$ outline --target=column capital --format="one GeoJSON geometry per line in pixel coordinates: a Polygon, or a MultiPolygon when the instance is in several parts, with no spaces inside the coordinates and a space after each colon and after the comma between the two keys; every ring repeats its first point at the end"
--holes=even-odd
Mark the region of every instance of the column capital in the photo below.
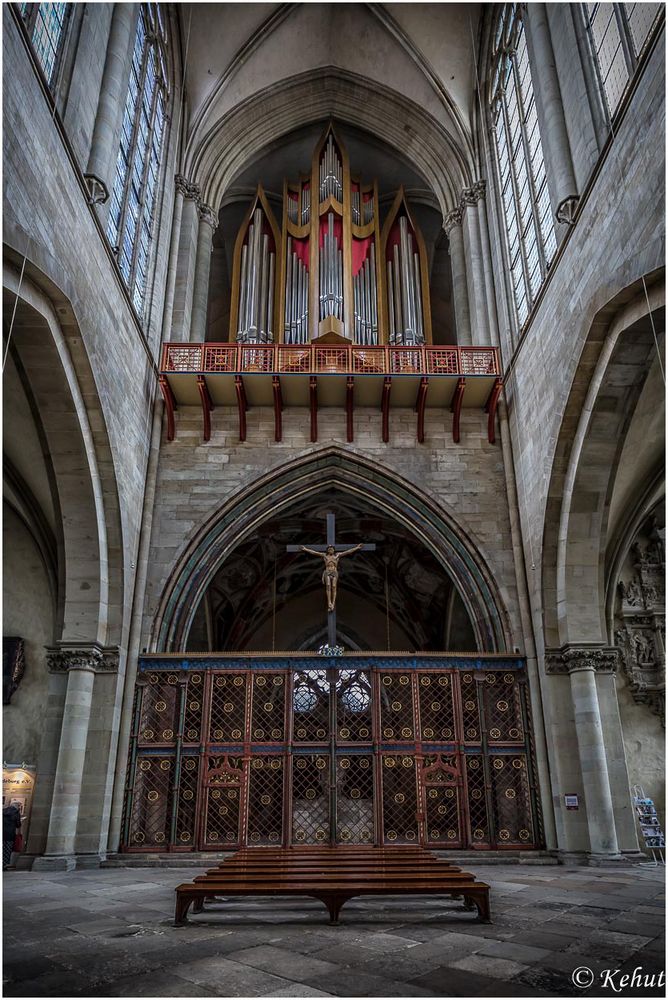
{"type": "Polygon", "coordinates": [[[199,215],[200,221],[209,225],[215,233],[218,226],[218,216],[214,209],[206,204],[200,203],[199,206],[199,215]]]}
{"type": "Polygon", "coordinates": [[[444,219],[443,226],[445,233],[449,236],[450,232],[457,226],[461,227],[462,223],[463,215],[461,207],[459,206],[447,213],[444,219]]]}
{"type": "Polygon", "coordinates": [[[471,187],[463,189],[461,196],[460,206],[463,210],[469,206],[474,206],[485,197],[486,184],[485,180],[481,179],[474,183],[471,187]]]}
{"type": "Polygon", "coordinates": [[[62,642],[53,647],[46,647],[47,655],[47,666],[50,673],[66,673],[72,670],[82,670],[97,673],[114,673],[118,671],[119,661],[119,648],[115,646],[102,646],[96,643],[72,643],[62,642]]]}
{"type": "Polygon", "coordinates": [[[589,671],[601,673],[614,673],[617,668],[619,657],[619,652],[616,648],[584,644],[576,645],[567,644],[559,649],[546,649],[546,673],[551,674],[570,674],[582,671],[589,671]]]}
{"type": "Polygon", "coordinates": [[[199,204],[201,193],[199,186],[193,182],[188,181],[184,175],[180,174],[175,174],[175,184],[177,191],[181,193],[184,198],[192,199],[199,204]]]}

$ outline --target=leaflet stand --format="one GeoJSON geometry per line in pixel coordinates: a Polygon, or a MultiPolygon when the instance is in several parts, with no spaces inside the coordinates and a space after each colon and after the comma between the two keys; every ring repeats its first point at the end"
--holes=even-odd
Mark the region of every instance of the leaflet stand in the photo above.
{"type": "Polygon", "coordinates": [[[645,848],[651,852],[653,861],[641,863],[641,866],[652,866],[665,865],[664,853],[665,849],[665,838],[659,822],[653,800],[646,797],[644,790],[641,785],[635,785],[632,790],[634,805],[644,841],[645,848]]]}

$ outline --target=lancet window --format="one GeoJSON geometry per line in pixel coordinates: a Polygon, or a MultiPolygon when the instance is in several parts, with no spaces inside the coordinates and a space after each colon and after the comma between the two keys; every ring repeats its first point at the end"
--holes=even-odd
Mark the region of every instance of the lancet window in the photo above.
{"type": "Polygon", "coordinates": [[[662,9],[662,5],[657,3],[590,3],[584,5],[584,12],[593,50],[600,83],[609,115],[613,117],[631,78],[634,74],[640,57],[645,48],[662,9]]]}
{"type": "Polygon", "coordinates": [[[66,33],[66,26],[72,5],[68,3],[20,3],[20,11],[32,43],[33,49],[41,66],[49,86],[53,87],[55,83],[66,33]]]}
{"type": "Polygon", "coordinates": [[[140,5],[128,89],[124,110],[120,143],[110,204],[107,233],[110,242],[117,250],[119,268],[130,291],[136,311],[142,313],[150,253],[156,196],[164,136],[168,93],[168,79],[166,67],[166,32],[160,5],[151,3],[140,5]]]}
{"type": "Polygon", "coordinates": [[[334,347],[341,344],[415,346],[432,341],[426,247],[401,189],[381,233],[377,182],[366,182],[352,172],[346,150],[333,125],[328,125],[313,154],[310,172],[297,180],[284,182],[282,227],[278,227],[261,187],[239,233],[235,250],[230,338],[243,343],[266,343],[277,341],[294,346],[315,342],[334,347]]]}
{"type": "Polygon", "coordinates": [[[556,237],[548,187],[526,39],[518,4],[507,4],[502,8],[496,27],[493,46],[490,102],[497,157],[501,198],[506,227],[510,271],[519,325],[523,327],[556,251],[556,237]]]}

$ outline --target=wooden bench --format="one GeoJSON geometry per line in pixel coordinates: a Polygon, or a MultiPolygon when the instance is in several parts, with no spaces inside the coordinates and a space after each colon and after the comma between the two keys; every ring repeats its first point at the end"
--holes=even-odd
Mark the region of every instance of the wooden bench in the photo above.
{"type": "Polygon", "coordinates": [[[177,886],[175,920],[177,926],[186,923],[191,903],[195,913],[203,912],[205,901],[221,896],[308,896],[321,900],[328,909],[331,923],[336,925],[342,906],[351,898],[364,895],[445,895],[463,899],[466,909],[477,909],[480,921],[490,923],[489,886],[468,873],[422,848],[388,848],[356,846],[351,847],[299,848],[265,848],[243,849],[188,883],[177,886]]]}

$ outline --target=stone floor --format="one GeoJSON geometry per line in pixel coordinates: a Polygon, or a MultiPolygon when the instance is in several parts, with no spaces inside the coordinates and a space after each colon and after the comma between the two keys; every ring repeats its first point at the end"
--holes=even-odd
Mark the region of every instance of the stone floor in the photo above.
{"type": "Polygon", "coordinates": [[[226,996],[299,997],[646,996],[664,996],[658,977],[664,966],[664,890],[662,869],[529,868],[508,865],[478,870],[478,877],[491,883],[493,924],[480,925],[456,902],[432,898],[356,899],[345,905],[340,926],[329,926],[324,905],[312,900],[235,900],[215,906],[180,929],[172,927],[173,886],[194,876],[192,869],[119,869],[53,873],[10,872],[5,875],[4,995],[8,997],[195,997],[226,996]],[[624,987],[621,977],[640,968],[642,976],[655,976],[655,986],[624,987]],[[588,990],[573,985],[573,971],[581,969],[581,983],[594,979],[588,990]],[[605,970],[612,970],[612,978],[600,979],[605,970]]]}

